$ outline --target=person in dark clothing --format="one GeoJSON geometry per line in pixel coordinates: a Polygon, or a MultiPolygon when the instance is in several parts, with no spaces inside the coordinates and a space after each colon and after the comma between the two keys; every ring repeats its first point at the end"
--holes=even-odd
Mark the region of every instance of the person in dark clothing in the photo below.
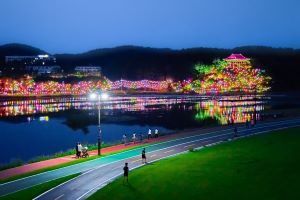
{"type": "Polygon", "coordinates": [[[125,181],[128,183],[128,178],[129,170],[128,163],[125,163],[125,165],[123,169],[124,173],[124,174],[123,185],[125,181]]]}
{"type": "Polygon", "coordinates": [[[76,153],[76,157],[79,158],[80,156],[78,147],[79,143],[77,143],[75,149],[76,153]]]}
{"type": "Polygon", "coordinates": [[[145,148],[143,148],[142,153],[142,163],[147,163],[146,158],[145,148]]]}

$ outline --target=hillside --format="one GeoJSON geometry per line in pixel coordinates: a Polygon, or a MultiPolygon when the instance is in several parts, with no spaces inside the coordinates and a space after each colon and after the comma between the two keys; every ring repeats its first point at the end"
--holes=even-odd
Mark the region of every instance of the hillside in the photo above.
{"type": "Polygon", "coordinates": [[[0,46],[0,63],[3,63],[4,60],[6,55],[15,56],[31,56],[41,54],[45,54],[46,52],[40,49],[28,45],[13,43],[12,44],[8,44],[0,46]]]}
{"type": "MultiPolygon", "coordinates": [[[[296,50],[287,48],[275,48],[260,46],[248,46],[231,49],[201,48],[194,48],[177,50],[169,49],[162,49],[131,46],[124,46],[120,47],[98,49],[79,54],[56,54],[57,59],[57,63],[63,67],[65,71],[70,71],[77,65],[98,65],[102,66],[103,72],[107,77],[113,80],[122,78],[135,80],[143,78],[161,80],[167,78],[171,78],[177,80],[181,80],[192,76],[194,63],[204,63],[208,64],[217,58],[222,58],[226,57],[232,53],[241,53],[248,57],[252,58],[255,67],[259,67],[265,69],[267,73],[273,77],[273,91],[289,91],[300,90],[300,84],[298,84],[298,75],[300,72],[300,49],[296,50]]],[[[11,44],[0,46],[0,66],[4,64],[4,55],[34,55],[46,52],[26,45],[11,44]]]]}

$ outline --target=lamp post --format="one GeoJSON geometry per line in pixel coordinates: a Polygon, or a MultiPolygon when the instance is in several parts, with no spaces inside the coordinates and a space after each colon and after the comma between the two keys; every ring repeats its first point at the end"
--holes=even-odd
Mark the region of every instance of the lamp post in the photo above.
{"type": "Polygon", "coordinates": [[[92,100],[96,100],[97,98],[98,102],[98,137],[97,141],[98,145],[98,156],[102,155],[101,154],[101,141],[102,137],[101,126],[101,99],[106,99],[108,98],[108,94],[104,93],[91,93],[90,95],[90,99],[92,100]]]}

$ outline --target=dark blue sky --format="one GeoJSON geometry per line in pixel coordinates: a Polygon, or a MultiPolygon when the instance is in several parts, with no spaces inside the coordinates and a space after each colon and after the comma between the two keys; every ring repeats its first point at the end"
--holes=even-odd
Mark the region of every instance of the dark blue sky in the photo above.
{"type": "Polygon", "coordinates": [[[287,47],[300,48],[300,0],[295,0],[0,0],[0,44],[15,42],[29,44],[43,49],[52,53],[60,53],[64,52],[73,53],[89,50],[94,48],[111,47],[122,45],[138,45],[154,47],[184,48],[195,47],[215,47],[228,48],[245,45],[265,45],[277,47],[287,47]]]}

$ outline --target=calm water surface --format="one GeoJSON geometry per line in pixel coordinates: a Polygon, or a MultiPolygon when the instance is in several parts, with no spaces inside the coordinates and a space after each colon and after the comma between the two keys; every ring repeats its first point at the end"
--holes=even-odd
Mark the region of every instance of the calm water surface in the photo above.
{"type": "MultiPolygon", "coordinates": [[[[234,123],[244,122],[254,117],[260,120],[261,116],[265,110],[270,104],[272,98],[265,96],[222,96],[218,97],[202,96],[175,96],[151,95],[147,96],[113,96],[101,103],[101,123],[104,143],[115,143],[119,142],[125,133],[131,137],[133,132],[146,134],[149,128],[153,130],[156,128],[162,133],[167,134],[187,128],[194,128],[218,124],[225,124],[232,120],[234,123]]],[[[41,155],[47,155],[73,148],[78,141],[92,144],[97,142],[97,119],[98,115],[97,110],[99,106],[97,102],[90,101],[84,97],[46,98],[31,100],[4,100],[0,101],[0,146],[7,152],[0,157],[0,163],[7,163],[14,159],[21,159],[25,161],[41,155]]]]}

